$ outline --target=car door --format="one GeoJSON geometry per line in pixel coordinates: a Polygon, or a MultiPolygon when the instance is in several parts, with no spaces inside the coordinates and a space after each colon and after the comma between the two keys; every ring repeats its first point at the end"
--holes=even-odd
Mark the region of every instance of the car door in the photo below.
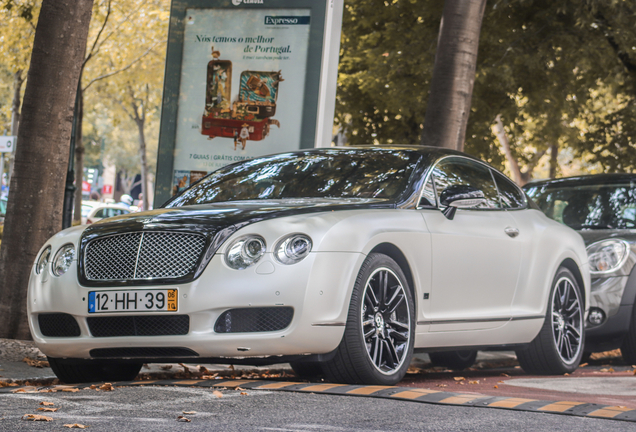
{"type": "Polygon", "coordinates": [[[431,177],[437,204],[444,189],[454,186],[471,186],[483,192],[485,200],[478,207],[458,208],[452,220],[438,210],[420,210],[431,234],[432,244],[432,287],[430,315],[430,331],[478,330],[502,326],[510,317],[511,305],[515,292],[520,266],[521,248],[515,238],[515,221],[502,207],[498,192],[489,167],[474,160],[462,157],[447,157],[439,162],[433,169],[431,177]]]}

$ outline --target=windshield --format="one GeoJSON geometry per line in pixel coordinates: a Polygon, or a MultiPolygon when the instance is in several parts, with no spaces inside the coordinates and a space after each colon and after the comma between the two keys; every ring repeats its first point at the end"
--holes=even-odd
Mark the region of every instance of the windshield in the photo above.
{"type": "Polygon", "coordinates": [[[248,200],[311,198],[368,198],[395,199],[405,190],[419,157],[415,152],[395,150],[357,150],[353,151],[327,151],[318,153],[310,152],[278,155],[256,159],[223,168],[212,173],[183,192],[165,207],[172,207],[219,202],[248,200]]]}
{"type": "Polygon", "coordinates": [[[570,186],[556,185],[532,186],[527,188],[527,193],[548,217],[578,230],[583,229],[628,229],[636,227],[636,183],[621,183],[617,184],[570,186]]]}

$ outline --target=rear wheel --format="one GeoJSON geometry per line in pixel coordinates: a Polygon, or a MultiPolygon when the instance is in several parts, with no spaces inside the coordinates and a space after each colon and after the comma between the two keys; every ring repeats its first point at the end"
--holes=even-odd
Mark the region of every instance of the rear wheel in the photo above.
{"type": "Polygon", "coordinates": [[[545,321],[538,335],[526,348],[517,351],[517,357],[521,366],[527,373],[540,374],[561,374],[573,372],[578,366],[583,354],[584,338],[583,301],[577,282],[570,270],[561,267],[555,276],[550,294],[545,321]]]}
{"type": "Polygon", "coordinates": [[[622,344],[620,348],[624,361],[628,364],[632,365],[636,365],[636,307],[633,307],[630,327],[628,332],[624,339],[622,344]]]}
{"type": "Polygon", "coordinates": [[[475,362],[477,354],[477,350],[464,350],[462,351],[436,352],[429,353],[429,356],[433,365],[438,366],[446,367],[453,370],[459,371],[471,367],[475,362]]]}
{"type": "Polygon", "coordinates": [[[324,363],[322,367],[328,381],[363,384],[394,385],[402,379],[408,369],[413,353],[415,326],[414,304],[405,276],[398,264],[388,256],[381,254],[370,254],[364,262],[355,283],[350,304],[345,333],[333,359],[324,363]]]}
{"type": "Polygon", "coordinates": [[[76,362],[63,359],[48,357],[49,364],[57,377],[63,382],[69,384],[99,382],[132,381],[137,375],[142,367],[141,363],[110,364],[99,362],[76,363],[76,362]]]}

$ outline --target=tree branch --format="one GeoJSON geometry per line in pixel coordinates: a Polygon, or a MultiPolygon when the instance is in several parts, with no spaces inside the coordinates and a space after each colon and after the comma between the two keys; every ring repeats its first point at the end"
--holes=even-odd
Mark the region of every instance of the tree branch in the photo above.
{"type": "Polygon", "coordinates": [[[88,83],[82,90],[84,91],[88,89],[91,85],[98,81],[105,79],[117,74],[125,71],[129,69],[136,63],[142,59],[151,52],[154,47],[160,43],[157,41],[142,54],[124,67],[115,71],[110,72],[95,78],[88,83]]]}
{"type": "Polygon", "coordinates": [[[96,37],[88,54],[84,60],[81,67],[83,69],[86,64],[92,57],[96,51],[95,50],[97,44],[108,22],[110,16],[111,10],[111,6],[112,0],[108,0],[107,12],[101,27],[96,37]]]}

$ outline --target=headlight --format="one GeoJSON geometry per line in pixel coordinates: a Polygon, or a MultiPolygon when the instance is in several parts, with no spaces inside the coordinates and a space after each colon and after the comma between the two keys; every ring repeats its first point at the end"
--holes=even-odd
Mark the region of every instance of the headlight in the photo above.
{"type": "Polygon", "coordinates": [[[67,244],[60,248],[57,252],[54,259],[52,271],[55,276],[60,276],[67,272],[70,267],[75,256],[75,247],[71,244],[67,244]]]}
{"type": "Polygon", "coordinates": [[[261,237],[256,235],[250,235],[236,240],[228,247],[226,254],[226,262],[229,267],[239,270],[244,269],[258,262],[265,252],[266,248],[265,240],[261,237]]]}
{"type": "Polygon", "coordinates": [[[49,262],[51,253],[51,248],[49,245],[41,254],[37,262],[35,270],[36,274],[41,274],[46,268],[49,262]]]}
{"type": "Polygon", "coordinates": [[[623,240],[614,239],[610,239],[597,242],[592,244],[587,247],[591,274],[606,274],[614,271],[620,268],[626,261],[629,255],[630,247],[628,243],[623,240]]]}
{"type": "Polygon", "coordinates": [[[285,238],[276,245],[275,250],[275,256],[278,261],[283,264],[294,264],[305,258],[310,252],[312,248],[312,240],[307,235],[301,234],[295,234],[285,238]]]}

